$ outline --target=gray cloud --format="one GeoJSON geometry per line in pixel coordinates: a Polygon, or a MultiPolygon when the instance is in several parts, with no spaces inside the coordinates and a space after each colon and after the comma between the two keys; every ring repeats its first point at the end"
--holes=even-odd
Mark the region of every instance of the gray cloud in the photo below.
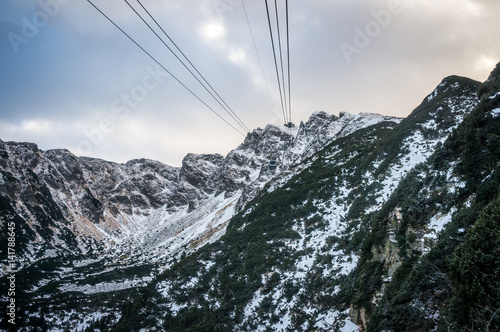
{"type": "MultiPolygon", "coordinates": [[[[15,52],[7,36],[12,32],[22,36],[23,24],[43,9],[37,1],[9,1],[0,3],[0,101],[0,138],[6,140],[35,141],[43,148],[69,148],[74,152],[122,162],[135,157],[147,157],[178,165],[187,152],[212,152],[225,153],[239,144],[244,138],[222,122],[170,77],[165,77],[132,107],[128,106],[127,115],[116,111],[116,105],[124,106],[124,96],[139,93],[150,70],[157,65],[139,50],[86,2],[71,0],[59,7],[57,13],[41,27],[35,36],[18,45],[19,52],[15,52]],[[89,149],[81,149],[104,123],[109,126],[89,149]]],[[[353,45],[357,28],[364,29],[375,20],[373,13],[388,9],[389,1],[346,0],[342,1],[303,0],[290,3],[293,120],[298,123],[320,108],[333,114],[343,110],[355,113],[363,111],[405,116],[446,76],[456,74],[484,81],[500,57],[500,46],[496,37],[500,7],[497,1],[447,0],[402,1],[404,8],[401,13],[391,16],[390,22],[372,37],[368,46],[359,49],[348,64],[340,46],[343,42],[353,45]]],[[[272,122],[281,124],[282,118],[264,7],[262,2],[245,1],[275,108],[271,104],[242,9],[238,1],[217,0],[165,1],[143,0],[177,43],[251,129],[272,122]]],[[[134,15],[123,1],[94,1],[168,68],[216,110],[225,113],[207,95],[134,15]]],[[[58,0],[41,0],[46,4],[58,0]]]]}

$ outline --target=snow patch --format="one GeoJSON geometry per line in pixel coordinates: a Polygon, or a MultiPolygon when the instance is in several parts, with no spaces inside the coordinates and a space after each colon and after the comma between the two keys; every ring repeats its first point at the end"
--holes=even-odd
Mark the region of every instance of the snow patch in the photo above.
{"type": "Polygon", "coordinates": [[[112,282],[103,282],[92,285],[85,284],[83,285],[69,284],[65,284],[59,287],[59,292],[80,292],[86,294],[94,294],[98,293],[111,292],[115,291],[143,286],[150,282],[153,279],[150,277],[145,277],[141,279],[128,280],[112,282]]]}
{"type": "Polygon", "coordinates": [[[489,97],[490,100],[492,100],[499,96],[500,96],[500,92],[497,92],[497,93],[489,97]]]}
{"type": "Polygon", "coordinates": [[[437,214],[430,219],[428,226],[428,230],[426,234],[425,233],[424,238],[428,238],[437,239],[438,234],[444,229],[445,225],[451,222],[453,214],[455,211],[453,208],[451,211],[446,214],[437,214]]]}

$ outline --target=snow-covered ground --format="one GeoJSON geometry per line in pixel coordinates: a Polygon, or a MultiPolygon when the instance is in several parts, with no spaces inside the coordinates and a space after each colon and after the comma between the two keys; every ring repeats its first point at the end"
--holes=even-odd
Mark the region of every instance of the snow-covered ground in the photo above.
{"type": "Polygon", "coordinates": [[[497,109],[493,109],[492,112],[493,117],[495,117],[495,118],[500,116],[500,108],[495,108],[497,109]]]}

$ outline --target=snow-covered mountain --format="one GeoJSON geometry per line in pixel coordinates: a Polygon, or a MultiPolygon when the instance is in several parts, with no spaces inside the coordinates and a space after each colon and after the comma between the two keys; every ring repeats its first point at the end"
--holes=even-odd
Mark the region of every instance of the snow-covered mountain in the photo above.
{"type": "Polygon", "coordinates": [[[1,210],[4,218],[18,217],[17,227],[25,234],[18,255],[25,267],[42,258],[71,254],[97,254],[118,257],[128,254],[130,258],[147,259],[173,256],[187,249],[193,250],[206,243],[217,239],[223,234],[229,219],[261,190],[265,184],[292,165],[313,154],[327,142],[367,126],[383,121],[397,122],[401,119],[368,114],[353,115],[345,114],[340,118],[318,111],[304,124],[292,129],[271,125],[248,134],[243,144],[224,157],[218,154],[208,155],[187,154],[180,168],[172,167],[156,161],[141,159],[118,164],[97,159],[75,156],[67,150],[40,151],[33,143],[0,142],[0,169],[3,185],[0,191],[5,208],[1,210]],[[277,170],[269,169],[270,159],[279,161],[277,170]]]}
{"type": "MultiPolygon", "coordinates": [[[[484,84],[456,76],[446,78],[406,119],[378,115],[341,113],[338,117],[324,112],[313,113],[308,121],[292,128],[271,125],[248,134],[244,142],[226,156],[187,154],[179,169],[155,161],[140,159],[121,164],[74,156],[67,150],[40,151],[33,143],[0,142],[0,215],[3,228],[9,220],[16,222],[17,256],[23,267],[16,275],[24,286],[19,296],[19,321],[28,328],[42,324],[48,328],[115,330],[200,331],[227,330],[235,331],[358,330],[401,330],[405,318],[412,332],[438,328],[440,316],[452,319],[446,309],[452,298],[454,274],[441,267],[443,256],[452,256],[484,208],[498,194],[499,132],[500,66],[484,84]],[[422,276],[421,265],[435,269],[422,276]],[[271,160],[277,160],[277,168],[268,167],[271,160]],[[440,278],[448,273],[451,277],[441,283],[440,278]],[[401,319],[390,317],[394,311],[401,319]]],[[[6,260],[2,260],[4,275],[9,271],[6,260]]]]}
{"type": "MultiPolygon", "coordinates": [[[[164,272],[155,283],[155,301],[166,318],[161,322],[166,330],[195,330],[207,326],[239,331],[300,331],[357,331],[359,326],[366,328],[372,304],[380,300],[384,290],[371,285],[380,282],[387,285],[404,261],[400,252],[398,237],[406,220],[406,208],[417,202],[410,194],[407,178],[428,163],[463,120],[479,103],[476,93],[477,82],[457,77],[449,77],[442,82],[409,117],[401,121],[374,122],[343,137],[335,137],[317,153],[282,174],[283,178],[272,179],[258,198],[232,220],[226,236],[164,272]],[[371,236],[372,222],[380,223],[371,236]],[[411,201],[400,205],[393,203],[399,199],[411,201]],[[217,317],[213,322],[207,317],[217,317]]],[[[415,239],[411,242],[412,249],[428,253],[436,244],[439,234],[458,207],[437,205],[427,212],[425,227],[412,226],[415,239]]],[[[466,184],[447,168],[440,175],[450,190],[457,190],[466,184]]]]}

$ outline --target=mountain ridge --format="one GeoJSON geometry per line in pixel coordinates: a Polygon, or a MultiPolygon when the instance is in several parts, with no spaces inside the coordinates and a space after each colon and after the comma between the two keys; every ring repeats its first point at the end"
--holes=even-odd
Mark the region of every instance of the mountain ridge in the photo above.
{"type": "MultiPolygon", "coordinates": [[[[207,201],[222,194],[226,200],[243,191],[235,204],[239,210],[276,174],[267,169],[268,160],[286,146],[299,146],[298,150],[283,155],[278,171],[283,168],[287,159],[299,160],[307,147],[306,154],[317,150],[329,136],[324,134],[314,142],[307,141],[306,129],[312,136],[340,119],[319,111],[292,133],[285,127],[270,125],[263,129],[259,128],[250,133],[241,145],[224,156],[217,154],[186,154],[180,167],[173,167],[154,160],[136,159],[120,164],[96,158],[77,157],[66,149],[41,150],[33,143],[1,142],[3,159],[1,164],[4,176],[17,177],[11,170],[17,169],[19,179],[23,178],[23,173],[29,172],[28,187],[19,182],[4,196],[19,205],[22,216],[32,221],[22,226],[37,224],[36,219],[42,216],[52,228],[64,231],[63,242],[67,241],[69,246],[60,245],[58,250],[64,251],[74,245],[78,253],[105,252],[112,246],[104,239],[109,238],[111,242],[124,241],[130,245],[128,238],[138,229],[149,226],[141,225],[152,214],[162,218],[171,218],[174,213],[181,218],[184,210],[190,214],[207,201]],[[41,206],[53,206],[49,211],[38,211],[36,216],[33,211],[39,203],[36,199],[38,187],[44,191],[41,206]],[[24,161],[21,166],[8,163],[13,158],[24,161]],[[31,199],[28,205],[23,203],[22,194],[31,199]]],[[[42,238],[42,243],[61,242],[50,240],[55,235],[50,232],[42,236],[40,227],[24,230],[33,236],[31,240],[36,244],[42,238]],[[33,241],[36,236],[39,240],[33,241]]],[[[362,123],[351,125],[356,128],[363,126],[362,116],[346,116],[343,126],[348,127],[352,119],[362,123]]],[[[24,251],[24,257],[41,255],[24,251]]],[[[159,227],[162,222],[154,222],[159,227]]],[[[42,244],[38,250],[44,250],[42,244]]],[[[26,262],[30,259],[21,259],[26,262]]]]}
{"type": "MultiPolygon", "coordinates": [[[[354,331],[360,327],[371,331],[402,330],[402,318],[410,311],[411,324],[431,329],[439,325],[429,317],[453,317],[439,306],[439,297],[434,295],[417,307],[393,300],[412,291],[413,299],[424,290],[419,286],[403,286],[437,277],[434,273],[419,274],[418,266],[435,256],[442,246],[455,247],[447,242],[464,237],[474,220],[464,221],[464,210],[480,211],[495,193],[498,174],[490,169],[498,164],[494,107],[500,107],[495,72],[484,84],[458,76],[448,77],[405,119],[369,114],[341,114],[337,116],[318,111],[292,131],[276,125],[254,130],[240,146],[226,155],[187,155],[180,168],[171,168],[143,159],[111,167],[106,162],[83,159],[81,166],[72,158],[59,158],[63,152],[46,153],[61,172],[42,173],[45,183],[30,169],[47,170],[51,164],[40,168],[35,154],[20,154],[19,177],[25,176],[30,185],[23,191],[13,174],[5,171],[6,143],[0,142],[2,180],[12,183],[2,196],[2,218],[21,217],[5,197],[19,197],[19,201],[41,203],[45,209],[57,212],[56,192],[76,198],[74,210],[90,221],[113,247],[107,251],[97,242],[87,244],[96,254],[73,252],[38,259],[18,274],[28,290],[23,295],[27,314],[19,313],[27,327],[42,319],[48,326],[79,324],[85,328],[113,326],[113,330],[237,330],[241,331],[288,330],[325,330],[354,331]],[[116,232],[104,232],[101,217],[116,220],[116,232]],[[271,155],[280,162],[275,173],[267,167],[271,155]],[[472,157],[473,144],[483,145],[488,149],[472,157]],[[465,143],[471,129],[477,131],[471,143],[465,143]],[[95,186],[75,186],[90,178],[95,186]],[[134,215],[127,225],[118,218],[134,215]],[[449,240],[439,235],[451,231],[449,240]],[[474,122],[482,125],[476,129],[468,124],[474,122]],[[102,181],[104,174],[114,181],[102,181]],[[52,276],[47,281],[40,273],[52,276]]],[[[441,268],[442,261],[433,262],[441,268]]]]}

